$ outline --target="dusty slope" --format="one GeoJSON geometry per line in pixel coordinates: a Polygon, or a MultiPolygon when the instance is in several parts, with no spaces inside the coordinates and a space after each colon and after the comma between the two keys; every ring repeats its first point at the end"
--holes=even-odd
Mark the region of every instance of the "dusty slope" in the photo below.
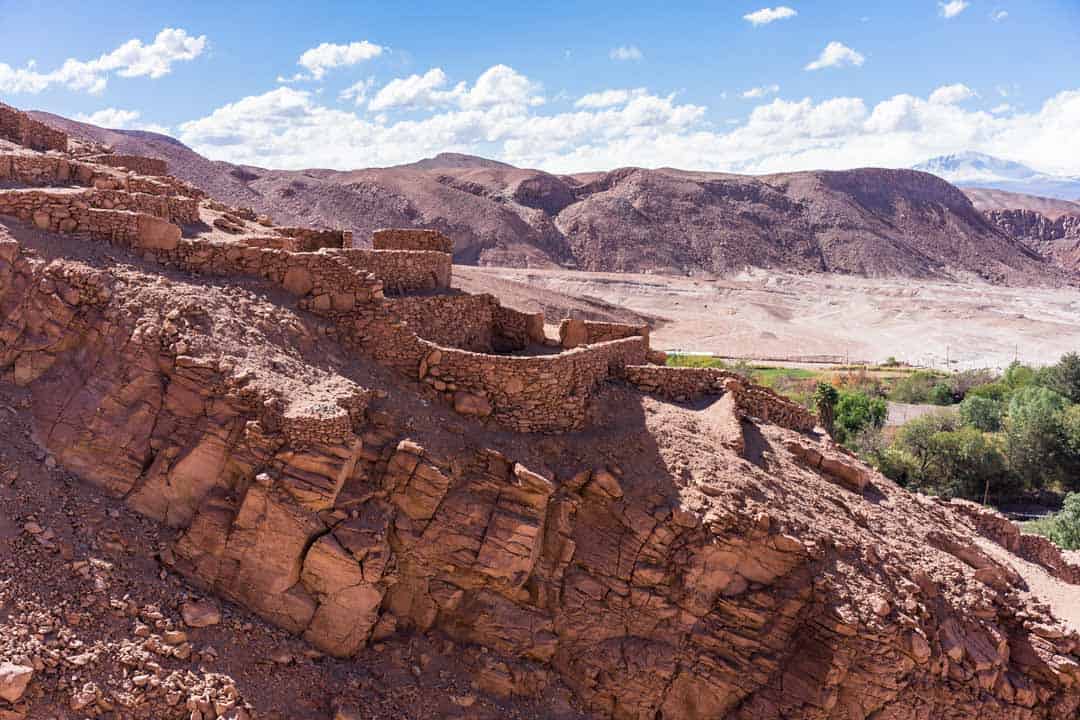
{"type": "Polygon", "coordinates": [[[723,273],[752,266],[789,270],[925,277],[976,275],[996,282],[1061,282],[1064,276],[1057,266],[987,222],[958,190],[932,175],[910,171],[864,170],[800,173],[761,177],[630,168],[565,178],[469,156],[446,155],[405,166],[344,172],[313,170],[290,172],[238,167],[211,162],[167,138],[146,133],[111,131],[40,114],[36,115],[69,131],[114,145],[118,150],[168,159],[174,174],[198,184],[222,201],[272,214],[280,223],[344,226],[362,238],[381,225],[440,228],[455,240],[458,261],[479,264],[644,272],[723,273]]]}
{"type": "Polygon", "coordinates": [[[997,210],[1031,210],[1039,213],[1052,221],[1063,215],[1071,214],[1080,215],[1080,201],[1072,201],[986,188],[962,188],[963,192],[980,212],[986,213],[997,210]]]}

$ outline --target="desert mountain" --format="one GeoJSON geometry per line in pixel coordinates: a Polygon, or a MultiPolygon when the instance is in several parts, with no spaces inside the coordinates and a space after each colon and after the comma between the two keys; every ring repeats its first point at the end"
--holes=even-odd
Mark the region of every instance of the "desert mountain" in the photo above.
{"type": "Polygon", "coordinates": [[[949,277],[975,275],[994,281],[1021,282],[1061,281],[1065,276],[1053,262],[991,224],[961,191],[931,174],[907,170],[862,169],[836,172],[800,172],[759,177],[662,169],[627,168],[572,176],[560,176],[466,155],[446,154],[408,165],[347,171],[321,170],[279,171],[210,161],[173,139],[153,133],[103,129],[38,112],[36,117],[73,135],[111,145],[115,151],[166,159],[171,173],[202,188],[221,201],[271,215],[280,223],[346,227],[362,239],[381,226],[436,228],[454,239],[458,263],[690,274],[731,272],[751,266],[801,272],[832,272],[874,276],[949,277]]]}
{"type": "Polygon", "coordinates": [[[959,186],[986,188],[1067,200],[1080,200],[1080,178],[1055,176],[1039,172],[1023,164],[982,153],[969,151],[960,153],[935,157],[917,165],[913,169],[937,175],[959,186]]]}

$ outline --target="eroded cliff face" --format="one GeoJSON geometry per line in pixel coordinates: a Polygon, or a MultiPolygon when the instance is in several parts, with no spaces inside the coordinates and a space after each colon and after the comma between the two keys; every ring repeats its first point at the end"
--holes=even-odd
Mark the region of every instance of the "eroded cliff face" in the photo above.
{"type": "Polygon", "coordinates": [[[257,281],[180,275],[117,249],[16,228],[19,239],[0,239],[0,366],[4,380],[30,389],[37,440],[65,467],[178,533],[161,560],[204,588],[241,603],[330,654],[345,657],[394,634],[435,633],[453,640],[483,691],[536,697],[552,684],[567,684],[590,715],[617,718],[873,718],[880,720],[930,718],[1072,718],[1080,705],[1080,639],[1024,595],[1021,577],[980,546],[979,517],[899,489],[817,434],[795,432],[741,412],[731,393],[689,404],[669,402],[614,381],[597,394],[585,431],[547,437],[509,432],[486,420],[456,415],[428,388],[345,352],[323,321],[295,308],[295,300],[257,281]]]}

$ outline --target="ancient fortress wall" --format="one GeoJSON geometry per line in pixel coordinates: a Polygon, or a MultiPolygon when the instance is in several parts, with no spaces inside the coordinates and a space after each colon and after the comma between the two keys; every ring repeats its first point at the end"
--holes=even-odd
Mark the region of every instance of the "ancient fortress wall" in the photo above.
{"type": "Polygon", "coordinates": [[[812,412],[765,387],[746,384],[742,377],[734,373],[716,368],[684,368],[642,364],[627,367],[625,371],[627,381],[646,392],[682,402],[688,402],[708,396],[730,393],[734,396],[736,409],[741,416],[757,418],[777,425],[804,432],[812,430],[816,424],[816,417],[812,412]]]}
{"type": "Polygon", "coordinates": [[[414,229],[381,229],[375,231],[372,236],[372,242],[374,250],[424,250],[452,254],[453,250],[453,241],[436,230],[414,229]]]}
{"type": "Polygon", "coordinates": [[[563,347],[568,349],[584,345],[636,336],[649,338],[649,329],[647,325],[635,325],[592,321],[570,318],[561,321],[559,330],[560,342],[563,347]]]}
{"type": "Polygon", "coordinates": [[[563,432],[582,428],[585,424],[588,403],[597,387],[605,380],[622,376],[626,366],[645,362],[647,346],[643,338],[629,338],[575,349],[553,356],[528,357],[480,354],[423,342],[430,350],[421,362],[418,373],[423,380],[452,399],[456,410],[464,414],[491,417],[502,424],[520,432],[563,432]]]}
{"type": "Polygon", "coordinates": [[[0,182],[35,186],[78,185],[111,189],[124,187],[122,172],[88,164],[66,158],[26,153],[2,153],[0,157],[0,182]]]}
{"type": "Polygon", "coordinates": [[[149,176],[165,176],[169,173],[166,161],[154,158],[130,155],[112,154],[101,154],[83,158],[88,162],[120,168],[124,168],[139,174],[149,176]]]}
{"type": "MultiPolygon", "coordinates": [[[[41,189],[0,190],[0,214],[16,216],[25,221],[31,220],[36,212],[45,212],[56,218],[72,217],[80,214],[84,209],[115,210],[143,213],[181,224],[198,222],[198,200],[177,196],[169,197],[113,190],[101,190],[89,189],[80,191],[41,189]]],[[[90,232],[73,228],[64,232],[90,232]]],[[[37,223],[43,230],[48,226],[37,223]]]]}
{"type": "Polygon", "coordinates": [[[323,248],[348,249],[352,247],[353,235],[351,231],[339,230],[326,230],[295,227],[278,227],[273,229],[280,235],[295,241],[286,248],[296,251],[315,251],[323,248]]]}
{"type": "Polygon", "coordinates": [[[531,344],[541,344],[545,342],[544,316],[543,312],[529,313],[523,312],[506,307],[496,303],[494,310],[494,349],[498,352],[505,352],[527,348],[531,344]]]}
{"type": "Polygon", "coordinates": [[[477,295],[457,294],[455,295],[410,296],[388,299],[388,305],[394,315],[406,322],[411,330],[421,337],[439,345],[477,352],[492,352],[494,348],[495,322],[495,310],[498,306],[498,301],[494,296],[485,294],[477,295]]]}
{"type": "Polygon", "coordinates": [[[36,150],[43,151],[55,150],[63,152],[67,150],[68,144],[68,136],[64,133],[32,119],[27,115],[0,102],[0,137],[36,150]]]}
{"type": "Polygon", "coordinates": [[[347,264],[359,271],[372,273],[383,279],[386,291],[392,293],[402,293],[443,289],[447,289],[451,286],[452,272],[452,257],[444,252],[424,250],[407,250],[395,251],[383,250],[345,249],[335,254],[347,264]]]}

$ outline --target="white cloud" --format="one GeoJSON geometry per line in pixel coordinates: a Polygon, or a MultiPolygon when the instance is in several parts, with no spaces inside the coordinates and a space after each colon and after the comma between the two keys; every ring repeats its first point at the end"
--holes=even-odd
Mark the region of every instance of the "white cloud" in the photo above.
{"type": "Polygon", "coordinates": [[[954,104],[978,96],[975,92],[965,85],[961,83],[957,83],[936,88],[929,97],[929,102],[936,104],[954,104]]]}
{"type": "Polygon", "coordinates": [[[772,85],[754,87],[743,92],[741,96],[747,99],[753,99],[762,98],[770,94],[777,94],[780,90],[780,86],[777,84],[770,84],[772,85]]]}
{"type": "Polygon", "coordinates": [[[1013,106],[1007,103],[1003,103],[996,106],[990,110],[991,113],[997,115],[1005,113],[1014,110],[1013,106]]]}
{"type": "Polygon", "coordinates": [[[146,77],[157,79],[169,73],[173,63],[192,60],[200,55],[208,45],[206,36],[192,37],[184,29],[164,28],[149,45],[137,39],[129,40],[110,52],[88,61],[68,59],[58,69],[44,73],[38,72],[32,60],[24,68],[15,68],[0,62],[0,91],[12,93],[39,93],[53,86],[62,86],[72,90],[98,94],[105,90],[109,76],[114,73],[122,77],[146,77]]]}
{"type": "MultiPolygon", "coordinates": [[[[1080,89],[1064,91],[1045,101],[1041,108],[1025,113],[1013,109],[973,110],[960,103],[931,101],[931,97],[897,94],[873,105],[858,97],[836,97],[818,101],[773,99],[752,109],[746,118],[729,123],[711,119],[706,108],[653,92],[632,90],[593,93],[589,101],[566,111],[548,110],[528,101],[535,93],[514,91],[510,102],[491,102],[492,94],[476,89],[484,86],[504,88],[493,96],[506,99],[504,83],[481,83],[479,77],[475,83],[443,84],[431,90],[450,96],[401,118],[391,111],[372,117],[361,111],[327,106],[315,93],[287,87],[236,101],[179,128],[179,139],[214,159],[281,168],[330,167],[344,169],[392,165],[443,152],[471,153],[554,172],[601,170],[628,165],[755,173],[871,166],[906,167],[933,156],[969,149],[1016,159],[1044,171],[1080,175],[1080,157],[1060,151],[1072,144],[1080,119],[1080,89]]],[[[502,76],[531,87],[530,79],[505,66],[488,78],[502,76]]]]}
{"type": "Polygon", "coordinates": [[[992,13],[990,17],[995,22],[999,22],[1003,21],[1008,18],[1009,15],[1008,11],[1002,10],[997,10],[992,13]]]}
{"type": "Polygon", "coordinates": [[[749,22],[756,27],[779,20],[786,19],[796,16],[797,12],[792,8],[785,6],[779,6],[775,8],[766,7],[744,15],[743,19],[749,22]]]}
{"type": "Polygon", "coordinates": [[[647,92],[645,88],[637,88],[635,89],[611,89],[585,95],[574,102],[574,107],[595,109],[621,105],[636,97],[644,96],[647,92]]]}
{"type": "Polygon", "coordinates": [[[424,109],[450,105],[455,105],[463,109],[475,109],[500,106],[534,106],[543,104],[544,99],[540,94],[540,86],[506,65],[496,65],[481,74],[471,89],[466,82],[460,82],[451,89],[445,89],[449,79],[441,68],[432,68],[423,75],[416,75],[392,80],[379,90],[368,104],[368,109],[374,111],[397,109],[424,109]]]}
{"type": "MultiPolygon", "coordinates": [[[[379,45],[365,40],[344,44],[323,43],[302,53],[297,63],[308,70],[312,79],[321,80],[328,70],[340,67],[352,66],[377,57],[382,54],[385,48],[379,45]]],[[[279,76],[279,82],[290,82],[307,78],[299,73],[291,78],[284,80],[279,76]]]]}
{"type": "Polygon", "coordinates": [[[89,114],[81,113],[74,115],[75,120],[108,129],[125,129],[142,130],[164,134],[171,132],[168,127],[157,124],[140,122],[141,113],[139,111],[114,108],[109,107],[89,114]]]}
{"type": "Polygon", "coordinates": [[[837,41],[831,41],[823,50],[817,59],[806,65],[804,69],[810,71],[831,67],[841,67],[846,65],[861,66],[866,58],[860,53],[837,41]]]}
{"type": "Polygon", "coordinates": [[[375,84],[375,77],[368,77],[368,78],[358,81],[340,92],[338,98],[343,101],[351,101],[358,106],[362,106],[367,100],[367,95],[369,91],[375,84]]]}
{"type": "Polygon", "coordinates": [[[643,52],[635,45],[630,45],[626,46],[620,46],[612,49],[609,54],[610,59],[620,61],[638,61],[643,59],[643,52]]]}
{"type": "Polygon", "coordinates": [[[947,2],[939,2],[939,12],[944,18],[949,19],[957,16],[970,6],[970,3],[965,0],[950,0],[947,2]]]}

